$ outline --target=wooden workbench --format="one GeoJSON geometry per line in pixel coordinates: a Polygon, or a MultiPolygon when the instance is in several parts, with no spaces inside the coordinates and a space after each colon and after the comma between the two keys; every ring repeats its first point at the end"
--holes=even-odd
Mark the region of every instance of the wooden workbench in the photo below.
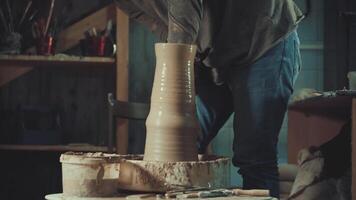
{"type": "MultiPolygon", "coordinates": [[[[352,191],[352,199],[356,200],[356,152],[355,154],[356,146],[356,91],[340,90],[341,91],[325,92],[319,96],[306,99],[292,103],[289,107],[288,112],[288,162],[295,164],[297,163],[297,157],[298,153],[301,149],[310,147],[311,146],[319,146],[333,138],[339,133],[342,127],[348,120],[352,119],[352,191]]],[[[343,152],[334,152],[338,154],[343,152]]]]}

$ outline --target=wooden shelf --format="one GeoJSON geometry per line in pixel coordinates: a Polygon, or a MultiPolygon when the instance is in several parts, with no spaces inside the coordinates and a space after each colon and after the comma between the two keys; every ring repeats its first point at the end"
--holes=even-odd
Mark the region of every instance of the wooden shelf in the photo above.
{"type": "Polygon", "coordinates": [[[325,92],[321,93],[317,96],[315,96],[302,100],[292,103],[288,106],[288,110],[300,112],[307,114],[319,115],[328,116],[333,118],[337,117],[342,119],[346,119],[350,118],[351,114],[350,106],[353,98],[356,98],[356,91],[350,90],[335,90],[337,91],[325,92]]]}
{"type": "Polygon", "coordinates": [[[84,145],[10,145],[0,144],[0,150],[5,150],[24,151],[47,151],[60,152],[73,151],[92,152],[107,152],[108,148],[104,146],[84,145]]]}
{"type": "MultiPolygon", "coordinates": [[[[129,94],[129,17],[113,3],[112,3],[67,28],[59,33],[56,46],[56,51],[61,53],[77,45],[80,39],[84,37],[83,33],[90,28],[95,27],[100,30],[104,30],[110,19],[118,27],[116,33],[116,42],[117,50],[114,58],[108,57],[89,57],[71,56],[60,54],[53,56],[27,55],[0,55],[0,87],[21,76],[29,72],[35,67],[51,68],[56,67],[67,68],[78,68],[93,67],[108,68],[112,74],[116,68],[116,98],[127,102],[129,94]]],[[[0,150],[39,151],[107,151],[107,147],[93,146],[51,145],[0,145],[0,150]]],[[[128,120],[122,120],[116,123],[121,125],[117,127],[116,134],[116,151],[119,153],[126,153],[128,141],[128,120]]]]}
{"type": "Polygon", "coordinates": [[[88,57],[72,56],[61,54],[57,55],[53,56],[29,55],[0,55],[0,67],[60,67],[72,67],[70,68],[77,67],[89,67],[93,66],[100,67],[115,67],[115,59],[110,57],[88,57]]]}

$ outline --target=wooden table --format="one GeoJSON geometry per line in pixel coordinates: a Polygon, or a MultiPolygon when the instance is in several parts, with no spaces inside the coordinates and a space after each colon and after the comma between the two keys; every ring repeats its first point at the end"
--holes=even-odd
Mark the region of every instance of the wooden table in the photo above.
{"type": "Polygon", "coordinates": [[[298,152],[302,149],[312,146],[318,146],[328,141],[334,137],[339,133],[341,128],[348,120],[352,119],[352,195],[352,199],[356,200],[356,155],[355,151],[356,147],[356,91],[350,91],[340,90],[342,91],[326,92],[320,96],[307,99],[301,101],[295,102],[289,106],[288,115],[288,162],[296,165],[298,152]]]}
{"type": "MultiPolygon", "coordinates": [[[[134,200],[138,200],[141,198],[131,198],[128,196],[116,197],[96,198],[89,198],[69,197],[63,197],[63,195],[61,194],[51,194],[44,197],[48,200],[126,200],[130,199],[134,200]]],[[[205,198],[203,199],[210,200],[277,200],[276,198],[268,197],[258,197],[238,196],[232,196],[230,197],[225,197],[209,198],[205,198]]],[[[156,197],[151,197],[153,198],[143,198],[146,200],[156,200],[156,197]]]]}

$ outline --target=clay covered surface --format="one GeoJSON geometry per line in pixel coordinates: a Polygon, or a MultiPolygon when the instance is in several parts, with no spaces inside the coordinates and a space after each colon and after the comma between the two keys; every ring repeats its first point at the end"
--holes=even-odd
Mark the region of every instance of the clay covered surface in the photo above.
{"type": "Polygon", "coordinates": [[[228,158],[213,156],[209,156],[205,159],[207,160],[182,162],[161,162],[147,161],[140,159],[122,160],[120,167],[119,188],[128,190],[141,191],[147,191],[162,192],[173,189],[179,188],[183,186],[188,187],[194,186],[226,188],[230,185],[230,162],[228,158]]]}
{"type": "Polygon", "coordinates": [[[162,192],[184,186],[188,187],[192,186],[213,187],[225,187],[229,186],[230,174],[230,162],[228,158],[216,156],[208,156],[198,161],[169,162],[149,161],[143,160],[143,155],[125,155],[94,153],[65,153],[61,157],[63,176],[63,196],[72,197],[109,197],[116,196],[121,192],[117,189],[122,189],[135,191],[162,192]]]}

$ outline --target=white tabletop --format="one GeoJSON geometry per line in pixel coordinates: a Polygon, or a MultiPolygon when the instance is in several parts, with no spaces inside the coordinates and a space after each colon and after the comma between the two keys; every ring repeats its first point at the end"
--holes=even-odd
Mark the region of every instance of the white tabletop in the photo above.
{"type": "MultiPolygon", "coordinates": [[[[58,194],[50,194],[45,196],[46,200],[120,200],[135,199],[140,200],[138,199],[152,200],[156,200],[156,198],[155,197],[147,198],[140,198],[140,195],[131,195],[124,197],[74,197],[62,196],[64,195],[60,193],[58,194]]],[[[277,200],[276,198],[268,197],[257,197],[237,196],[230,196],[228,197],[206,198],[203,199],[207,200],[277,200]]]]}

